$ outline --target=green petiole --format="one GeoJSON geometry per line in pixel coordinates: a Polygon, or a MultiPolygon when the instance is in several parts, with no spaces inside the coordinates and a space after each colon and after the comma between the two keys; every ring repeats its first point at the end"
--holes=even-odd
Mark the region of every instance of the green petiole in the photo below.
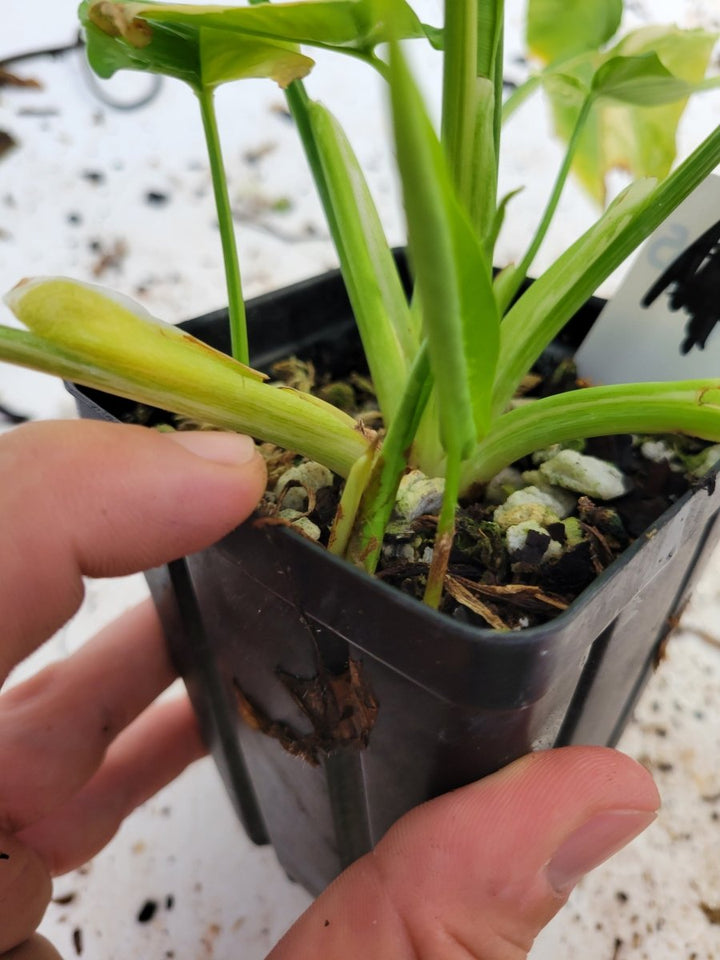
{"type": "Polygon", "coordinates": [[[209,160],[224,261],[228,301],[229,322],[232,354],[234,358],[245,364],[249,363],[249,350],[245,309],[233,219],[214,106],[212,89],[204,87],[196,90],[200,106],[209,160]]]}

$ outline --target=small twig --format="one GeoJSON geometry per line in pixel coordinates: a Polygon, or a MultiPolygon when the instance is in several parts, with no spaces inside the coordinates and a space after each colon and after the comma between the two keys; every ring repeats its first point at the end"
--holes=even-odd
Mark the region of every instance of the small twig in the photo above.
{"type": "Polygon", "coordinates": [[[71,52],[84,46],[84,42],[79,31],[74,39],[71,43],[60,46],[25,51],[17,54],[13,54],[0,60],[0,69],[3,69],[10,65],[39,57],[49,56],[54,58],[65,54],[71,52]]]}
{"type": "Polygon", "coordinates": [[[683,624],[683,630],[695,635],[704,642],[716,648],[720,648],[720,638],[700,627],[696,627],[690,624],[683,624]]]}
{"type": "MultiPolygon", "coordinates": [[[[162,85],[162,76],[153,76],[149,90],[137,100],[128,102],[119,101],[109,97],[97,81],[88,64],[86,64],[86,80],[94,96],[105,105],[117,110],[136,110],[150,103],[157,95],[162,85]]],[[[0,60],[0,72],[11,65],[41,57],[49,57],[56,58],[84,48],[85,44],[82,34],[79,30],[73,42],[58,46],[29,50],[10,55],[0,60]]]]}

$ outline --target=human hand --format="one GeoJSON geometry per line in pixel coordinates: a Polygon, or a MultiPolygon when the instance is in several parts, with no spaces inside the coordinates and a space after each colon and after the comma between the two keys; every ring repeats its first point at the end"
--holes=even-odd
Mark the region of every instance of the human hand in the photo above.
{"type": "MultiPolygon", "coordinates": [[[[0,607],[3,624],[0,645],[0,681],[74,613],[83,598],[82,576],[115,576],[148,568],[209,545],[247,517],[260,497],[266,479],[263,461],[246,438],[216,433],[162,435],[142,428],[86,422],[32,424],[0,437],[0,607]]],[[[174,678],[153,604],[146,602],[113,624],[75,654],[0,695],[0,955],[13,948],[12,960],[58,956],[41,937],[25,942],[40,921],[51,893],[50,877],[84,863],[109,840],[125,816],[204,752],[186,699],[148,706],[174,678]]]]}
{"type": "MultiPolygon", "coordinates": [[[[318,956],[341,960],[521,960],[538,932],[560,908],[577,878],[623,845],[652,821],[659,800],[649,775],[639,765],[613,751],[596,748],[571,748],[532,755],[481,782],[422,806],[401,820],[370,854],[347,871],[323,894],[273,951],[270,960],[298,960],[318,956]]],[[[42,938],[27,939],[38,923],[50,895],[49,872],[60,873],[88,859],[107,842],[125,815],[203,752],[187,702],[145,707],[173,679],[156,616],[148,603],[110,627],[70,659],[0,696],[0,848],[10,859],[0,861],[0,953],[21,942],[6,960],[50,960],[58,955],[42,938]]],[[[261,462],[220,466],[189,454],[167,438],[135,429],[92,423],[25,427],[0,441],[0,472],[24,480],[0,483],[0,511],[5,537],[0,546],[0,568],[11,572],[0,581],[0,604],[10,625],[0,653],[0,677],[36,646],[80,603],[79,570],[94,576],[127,573],[200,548],[228,531],[252,509],[265,479],[261,462]]],[[[226,462],[241,441],[205,434],[179,437],[180,443],[212,445],[226,462]]]]}

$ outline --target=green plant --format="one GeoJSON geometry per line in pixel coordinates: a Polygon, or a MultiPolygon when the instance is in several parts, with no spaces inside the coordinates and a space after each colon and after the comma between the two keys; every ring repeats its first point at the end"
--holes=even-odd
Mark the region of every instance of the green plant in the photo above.
{"type": "Polygon", "coordinates": [[[655,30],[635,33],[608,47],[621,19],[622,0],[528,0],[529,45],[545,66],[502,105],[503,0],[446,0],[443,27],[424,25],[405,0],[324,0],[231,7],[108,0],[85,0],[80,7],[92,67],[104,77],[123,67],[163,73],[188,82],[198,97],[206,135],[225,261],[234,359],[225,357],[152,318],[130,301],[66,279],[25,281],[6,300],[28,330],[0,328],[0,357],[224,427],[245,431],[318,460],[347,479],[329,547],[372,573],[401,477],[409,464],[444,480],[444,496],[425,600],[437,607],[452,542],[457,498],[533,449],[582,437],[629,432],[683,433],[720,441],[720,380],[587,388],[508,410],[513,393],[538,356],[588,297],[720,162],[720,129],[714,130],[672,173],[668,142],[688,95],[720,84],[704,76],[714,37],[701,31],[655,30]],[[271,77],[283,86],[322,201],[352,303],[385,423],[382,440],[333,407],[306,394],[269,385],[250,367],[239,269],[213,104],[215,86],[247,76],[271,77]],[[363,60],[387,79],[414,281],[413,296],[407,299],[362,171],[341,128],[327,108],[309,98],[301,80],[313,66],[299,44],[329,49],[363,60]],[[492,277],[493,253],[509,200],[496,196],[503,119],[540,85],[548,91],[567,153],[523,259],[492,277]],[[605,170],[620,162],[640,175],[523,295],[517,296],[546,234],[573,164],[585,184],[602,200],[605,170]],[[443,58],[442,130],[436,135],[405,59],[402,40],[430,42],[443,58]],[[617,140],[606,128],[610,108],[616,125],[662,135],[663,149],[648,158],[641,148],[641,135],[617,140]]]}

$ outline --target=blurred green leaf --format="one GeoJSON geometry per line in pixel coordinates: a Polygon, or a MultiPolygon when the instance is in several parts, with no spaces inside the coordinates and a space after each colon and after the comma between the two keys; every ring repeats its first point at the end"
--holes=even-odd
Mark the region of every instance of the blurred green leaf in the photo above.
{"type": "Polygon", "coordinates": [[[720,76],[691,82],[673,74],[661,61],[655,52],[638,56],[615,57],[603,64],[593,78],[592,88],[593,95],[637,106],[662,106],[687,98],[693,93],[720,85],[720,76]]]}
{"type": "Polygon", "coordinates": [[[613,169],[622,169],[634,177],[652,176],[662,179],[670,170],[676,155],[676,131],[689,94],[717,82],[704,80],[717,35],[701,30],[683,30],[673,27],[649,27],[632,32],[605,54],[589,52],[563,64],[558,72],[546,75],[544,85],[551,103],[557,132],[563,140],[568,141],[575,127],[586,91],[592,87],[599,97],[587,122],[576,151],[573,170],[589,193],[602,205],[606,201],[606,175],[613,169]]]}
{"type": "Polygon", "coordinates": [[[623,10],[623,0],[529,0],[527,10],[527,21],[526,32],[528,48],[532,54],[546,64],[566,59],[586,51],[597,50],[605,45],[614,35],[619,28],[623,10]]]}

